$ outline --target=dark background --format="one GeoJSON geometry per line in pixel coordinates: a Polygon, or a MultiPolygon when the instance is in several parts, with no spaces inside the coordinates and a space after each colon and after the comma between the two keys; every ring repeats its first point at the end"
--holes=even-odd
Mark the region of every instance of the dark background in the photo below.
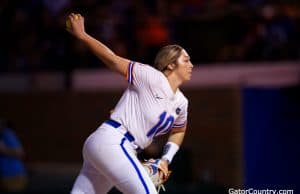
{"type": "MultiPolygon", "coordinates": [[[[72,76],[79,71],[96,71],[104,69],[104,65],[79,42],[65,31],[65,17],[73,11],[81,13],[86,19],[86,31],[105,43],[117,54],[144,63],[152,64],[155,54],[161,46],[174,43],[182,45],[188,52],[195,67],[213,68],[226,67],[231,68],[236,66],[254,69],[263,66],[285,65],[287,61],[299,66],[300,53],[299,34],[300,4],[295,0],[277,0],[273,1],[255,0],[166,0],[160,1],[110,0],[62,0],[58,1],[46,0],[11,1],[0,0],[0,117],[10,121],[23,144],[26,152],[25,162],[29,175],[28,189],[23,193],[68,193],[79,170],[82,161],[81,150],[85,138],[105,120],[123,92],[117,89],[108,90],[82,91],[74,90],[72,76]],[[52,89],[48,82],[39,82],[39,77],[49,81],[48,73],[60,76],[61,86],[52,89]],[[25,76],[26,83],[22,81],[25,76]]],[[[259,87],[247,86],[242,82],[236,85],[194,87],[182,89],[190,101],[189,110],[188,131],[183,146],[176,156],[171,167],[173,173],[167,185],[167,193],[228,193],[228,188],[289,189],[299,190],[300,123],[299,82],[288,86],[275,86],[259,87]]],[[[163,141],[155,141],[152,153],[159,154],[163,141]]]]}

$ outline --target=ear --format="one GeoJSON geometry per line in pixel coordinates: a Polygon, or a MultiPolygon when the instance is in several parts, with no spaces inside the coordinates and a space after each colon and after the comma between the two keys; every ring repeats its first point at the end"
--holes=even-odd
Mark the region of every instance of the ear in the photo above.
{"type": "Polygon", "coordinates": [[[172,63],[168,65],[167,68],[169,70],[174,70],[175,66],[175,65],[176,64],[172,63]]]}

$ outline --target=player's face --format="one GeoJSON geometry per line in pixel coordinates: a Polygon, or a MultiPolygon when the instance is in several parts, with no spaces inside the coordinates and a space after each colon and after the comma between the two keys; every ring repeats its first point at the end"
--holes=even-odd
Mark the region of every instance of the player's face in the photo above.
{"type": "Polygon", "coordinates": [[[174,70],[182,80],[183,81],[187,81],[191,79],[193,65],[190,60],[190,56],[188,54],[185,50],[182,50],[180,57],[177,60],[176,68],[174,70]]]}

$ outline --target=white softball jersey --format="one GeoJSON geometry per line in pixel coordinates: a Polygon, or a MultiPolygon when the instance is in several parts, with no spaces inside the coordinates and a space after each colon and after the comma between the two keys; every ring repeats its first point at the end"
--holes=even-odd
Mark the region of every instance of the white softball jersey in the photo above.
{"type": "Polygon", "coordinates": [[[127,78],[129,85],[114,110],[110,118],[120,123],[134,138],[137,145],[142,149],[148,146],[152,141],[154,137],[168,133],[171,128],[182,127],[186,125],[187,119],[187,114],[188,100],[179,89],[174,93],[165,75],[151,66],[139,63],[131,62],[128,67],[128,74],[127,78]]]}

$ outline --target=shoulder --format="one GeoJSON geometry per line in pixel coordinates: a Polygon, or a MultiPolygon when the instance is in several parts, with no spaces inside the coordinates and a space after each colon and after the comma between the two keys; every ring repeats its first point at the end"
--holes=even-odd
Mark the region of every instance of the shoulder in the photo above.
{"type": "Polygon", "coordinates": [[[146,80],[149,82],[154,83],[160,82],[161,83],[164,76],[164,74],[160,71],[153,67],[147,64],[139,63],[140,62],[135,62],[133,69],[134,75],[139,77],[139,79],[146,80]]]}
{"type": "Polygon", "coordinates": [[[187,106],[188,104],[188,98],[184,95],[182,91],[178,89],[178,90],[177,94],[180,101],[180,104],[183,106],[187,106]]]}
{"type": "Polygon", "coordinates": [[[154,73],[159,73],[161,72],[157,70],[157,69],[150,65],[138,62],[134,62],[134,66],[133,66],[134,68],[143,69],[145,71],[150,71],[154,73]]]}

